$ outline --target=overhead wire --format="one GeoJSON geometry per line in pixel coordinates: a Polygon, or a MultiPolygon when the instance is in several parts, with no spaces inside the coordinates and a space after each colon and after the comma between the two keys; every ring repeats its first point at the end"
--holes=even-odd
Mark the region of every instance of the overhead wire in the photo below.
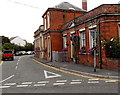
{"type": "Polygon", "coordinates": [[[16,1],[10,0],[6,0],[17,4],[18,4],[30,7],[32,8],[41,9],[41,8],[34,6],[23,3],[21,3],[16,1]]]}

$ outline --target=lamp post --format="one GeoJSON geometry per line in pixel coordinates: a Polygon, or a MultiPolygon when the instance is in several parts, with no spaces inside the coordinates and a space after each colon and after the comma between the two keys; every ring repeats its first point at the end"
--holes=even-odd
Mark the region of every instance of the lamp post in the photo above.
{"type": "MultiPolygon", "coordinates": [[[[94,60],[94,72],[96,72],[96,37],[97,39],[96,31],[94,30],[91,30],[91,35],[93,38],[93,48],[94,60]]],[[[91,26],[95,25],[93,24],[95,23],[91,23],[91,26]]],[[[93,27],[91,28],[93,29],[93,27]]]]}

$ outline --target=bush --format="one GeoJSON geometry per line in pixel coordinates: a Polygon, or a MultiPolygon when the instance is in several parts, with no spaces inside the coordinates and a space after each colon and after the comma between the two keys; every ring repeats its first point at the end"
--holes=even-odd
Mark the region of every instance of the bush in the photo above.
{"type": "Polygon", "coordinates": [[[110,40],[106,40],[104,43],[105,48],[106,52],[106,57],[115,58],[120,58],[120,41],[113,38],[110,40]]]}

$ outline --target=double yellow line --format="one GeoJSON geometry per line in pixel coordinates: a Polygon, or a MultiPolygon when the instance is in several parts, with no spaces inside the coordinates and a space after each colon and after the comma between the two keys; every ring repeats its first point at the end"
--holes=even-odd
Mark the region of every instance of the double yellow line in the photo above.
{"type": "Polygon", "coordinates": [[[47,65],[38,61],[34,59],[31,59],[34,61],[44,66],[58,71],[69,74],[81,77],[87,78],[91,78],[94,79],[92,78],[102,80],[115,81],[120,81],[120,80],[116,79],[103,78],[93,77],[89,76],[76,73],[75,73],[68,71],[64,70],[54,67],[47,65]]]}

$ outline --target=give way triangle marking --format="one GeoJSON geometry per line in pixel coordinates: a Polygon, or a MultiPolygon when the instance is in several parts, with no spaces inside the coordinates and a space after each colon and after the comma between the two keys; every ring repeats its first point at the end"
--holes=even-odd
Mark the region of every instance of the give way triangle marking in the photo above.
{"type": "Polygon", "coordinates": [[[52,78],[57,77],[61,77],[61,75],[48,71],[44,70],[45,78],[52,78]],[[48,74],[49,74],[49,75],[48,76],[48,74]]]}

